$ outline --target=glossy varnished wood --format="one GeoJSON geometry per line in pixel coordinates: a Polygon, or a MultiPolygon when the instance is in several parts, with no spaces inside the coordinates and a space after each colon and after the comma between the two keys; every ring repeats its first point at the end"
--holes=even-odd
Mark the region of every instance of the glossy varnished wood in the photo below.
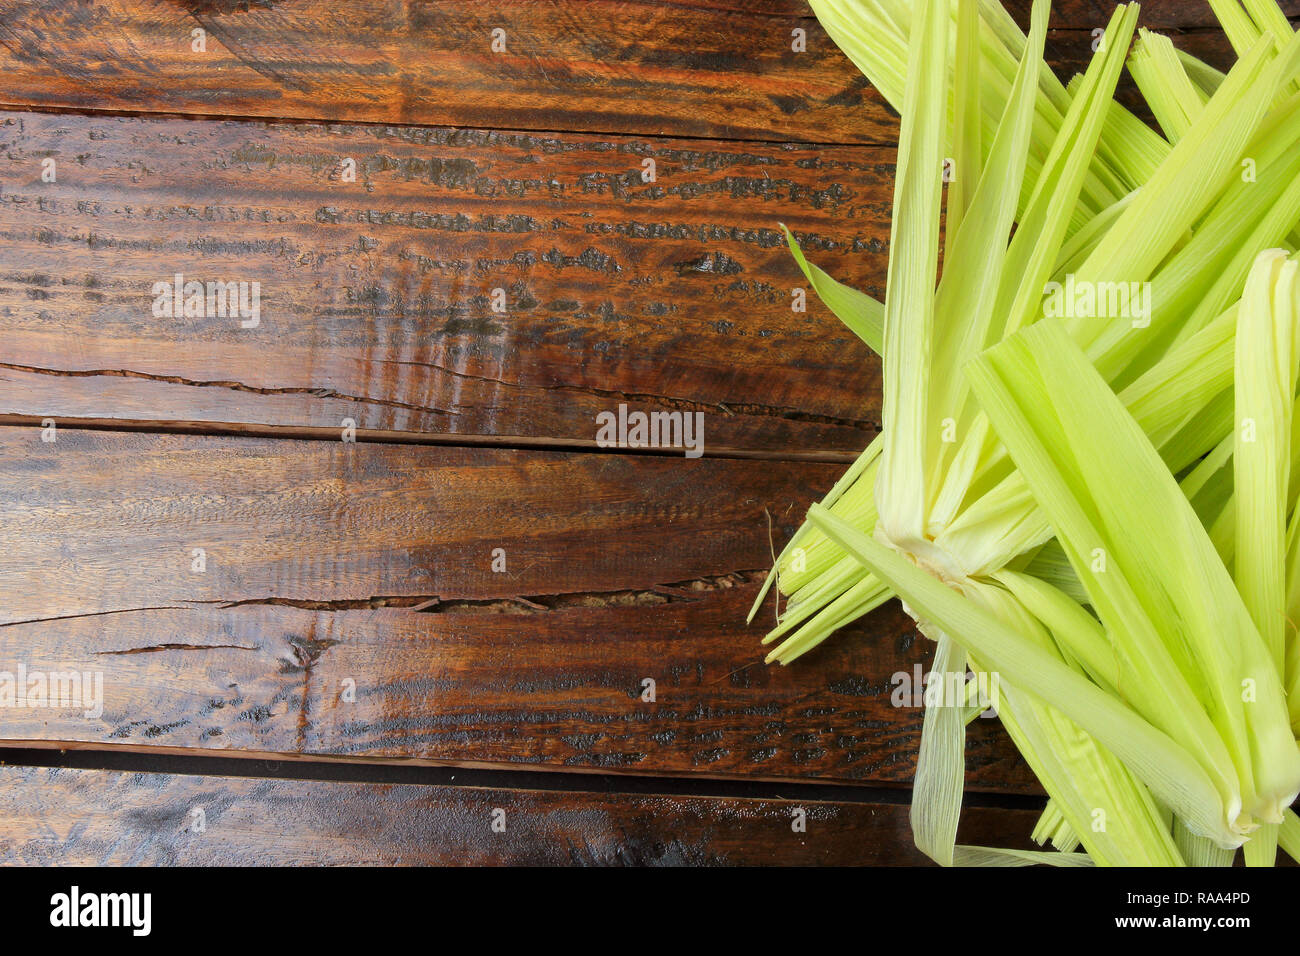
{"type": "MultiPolygon", "coordinates": [[[[71,5],[54,0],[6,0],[0,7],[0,70],[7,79],[2,101],[10,105],[375,122],[819,142],[895,142],[896,122],[878,93],[851,67],[800,2],[782,0],[754,5],[706,0],[666,4],[604,0],[592,3],[402,3],[374,0],[338,5],[322,0],[166,0],[99,0],[71,5]],[[806,30],[806,52],[792,51],[792,29],[806,30]],[[504,30],[506,52],[492,53],[492,30],[504,30]],[[206,30],[206,52],[191,50],[194,29],[206,30]]],[[[1204,0],[1157,0],[1144,6],[1144,24],[1167,30],[1203,28],[1215,23],[1204,0]]],[[[1096,0],[1066,0],[1054,4],[1053,27],[1088,34],[1106,23],[1112,5],[1096,0]]],[[[1028,0],[1007,4],[1024,24],[1028,0]]],[[[1300,15],[1300,4],[1286,0],[1285,11],[1300,15]]]]}
{"type": "Polygon", "coordinates": [[[41,428],[0,428],[0,533],[7,543],[0,550],[0,624],[198,601],[226,603],[253,600],[367,603],[372,597],[471,600],[638,589],[765,567],[770,563],[769,513],[774,541],[790,535],[808,502],[832,483],[839,466],[612,454],[579,454],[495,449],[102,432],[63,428],[46,444],[41,428]],[[192,551],[202,548],[206,555],[203,573],[192,571],[192,551]],[[495,549],[504,551],[505,573],[491,571],[495,549]]]}
{"type": "MultiPolygon", "coordinates": [[[[0,429],[7,466],[0,478],[0,586],[5,593],[0,659],[33,670],[102,673],[104,712],[87,717],[81,707],[0,709],[0,739],[21,743],[363,758],[907,783],[914,765],[921,710],[890,700],[900,672],[910,680],[932,653],[895,606],[879,612],[789,669],[761,664],[763,623],[743,624],[770,555],[766,510],[778,540],[787,537],[808,502],[838,473],[838,466],[229,438],[60,431],[57,443],[43,444],[36,429],[0,429]],[[505,552],[506,573],[491,571],[495,548],[505,552]],[[192,550],[204,548],[205,571],[193,570],[192,550]]],[[[992,790],[1023,789],[1030,777],[993,721],[977,721],[971,736],[971,785],[992,790]]]]}
{"type": "Polygon", "coordinates": [[[894,121],[876,92],[859,79],[802,4],[677,3],[625,2],[402,2],[366,0],[342,4],[321,0],[103,0],[72,4],[51,0],[7,0],[1,5],[0,73],[7,77],[2,100],[10,104],[372,122],[828,142],[891,142],[894,121]],[[806,52],[792,51],[794,28],[806,30],[806,52]],[[206,52],[192,52],[194,29],[206,30],[206,52]],[[493,30],[504,30],[505,52],[492,52],[493,30]]]}
{"type": "MultiPolygon", "coordinates": [[[[678,593],[661,591],[549,596],[519,607],[454,605],[432,613],[392,607],[328,610],[268,605],[145,609],[0,627],[0,654],[34,671],[102,674],[103,712],[90,713],[82,706],[8,708],[0,716],[0,739],[14,745],[97,747],[271,757],[360,759],[777,779],[790,778],[904,784],[911,781],[922,719],[918,700],[896,707],[891,692],[932,656],[905,616],[891,606],[791,667],[768,667],[760,661],[759,630],[742,624],[754,586],[730,581],[699,583],[678,593]]],[[[970,787],[990,791],[1033,790],[1031,778],[994,720],[973,723],[967,753],[970,787]]]]}
{"type": "MultiPolygon", "coordinates": [[[[878,427],[879,364],[816,303],[794,314],[789,291],[804,282],[779,241],[783,221],[833,274],[883,295],[897,120],[796,0],[505,4],[193,0],[0,1],[0,343],[0,669],[74,670],[103,675],[103,710],[0,708],[0,741],[22,746],[311,761],[404,763],[907,786],[914,771],[922,712],[890,701],[895,675],[927,665],[932,651],[892,603],[789,668],[768,668],[745,613],[772,554],[844,466],[778,460],[855,454],[878,427]],[[596,414],[618,407],[704,413],[706,453],[758,454],[776,461],[560,452],[593,443],[596,414]],[[189,278],[260,281],[263,325],[154,318],[150,287],[180,271],[189,278]],[[195,435],[77,430],[77,419],[195,435]],[[325,440],[348,419],[378,444],[325,440]],[[807,53],[789,50],[793,28],[807,30],[807,53]],[[190,51],[192,29],[207,31],[207,53],[190,51]],[[507,313],[490,310],[492,289],[507,291],[507,313]],[[505,30],[507,53],[490,52],[492,29],[505,30]],[[44,159],[58,163],[58,182],[41,181],[44,159]],[[31,423],[58,421],[53,445],[31,423]],[[504,549],[508,571],[492,572],[493,548],[504,549]]],[[[790,833],[791,802],[3,767],[0,771],[0,860],[5,862],[162,863],[855,863],[916,862],[903,805],[810,802],[808,834],[790,833]],[[507,834],[490,831],[494,807],[507,810],[507,834]],[[207,814],[205,834],[190,830],[194,807],[207,814]]],[[[1033,793],[1037,786],[995,721],[969,728],[968,786],[992,793],[1033,793]]],[[[1203,1],[1146,3],[1141,20],[1223,69],[1232,54],[1203,1]]],[[[1109,3],[1055,2],[1048,55],[1063,77],[1085,67],[1109,3]]],[[[964,817],[968,842],[1023,846],[1035,814],[973,809],[964,817]]],[[[1008,3],[1023,24],[1030,4],[1008,3]]],[[[1142,109],[1129,83],[1120,99],[1142,109]]]]}
{"type": "MultiPolygon", "coordinates": [[[[0,769],[0,864],[160,865],[488,865],[492,864],[677,865],[917,865],[927,862],[912,846],[906,805],[515,790],[235,778],[85,770],[7,767],[0,769]],[[793,831],[794,811],[804,811],[806,831],[793,831]],[[494,810],[505,830],[493,830],[494,810]]],[[[963,815],[961,839],[975,844],[1025,847],[1036,816],[1034,811],[972,808],[963,815]]]]}
{"type": "Polygon", "coordinates": [[[0,112],[0,414],[336,428],[347,418],[364,430],[594,441],[597,413],[618,408],[704,413],[712,448],[856,452],[873,437],[878,417],[879,362],[810,295],[806,312],[793,312],[792,289],[807,286],[783,244],[781,221],[797,233],[814,259],[845,280],[870,289],[886,258],[892,152],[861,148],[817,148],[378,127],[330,127],[0,112]],[[187,280],[259,282],[260,326],[244,329],[239,317],[159,318],[153,314],[155,282],[171,283],[178,272],[187,280]],[[56,162],[57,182],[41,178],[46,159],[56,162]],[[642,181],[644,160],[655,162],[655,183],[642,181]],[[504,313],[493,310],[493,289],[504,293],[504,313]],[[347,160],[356,163],[356,182],[342,178],[347,160]]]}

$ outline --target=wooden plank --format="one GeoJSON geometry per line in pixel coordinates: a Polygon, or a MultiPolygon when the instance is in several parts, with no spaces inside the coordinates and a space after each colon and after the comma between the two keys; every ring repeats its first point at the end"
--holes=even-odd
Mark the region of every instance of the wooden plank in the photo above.
{"type": "MultiPolygon", "coordinates": [[[[271,4],[208,3],[159,8],[142,0],[105,0],[68,6],[55,0],[9,0],[0,59],[7,82],[6,104],[52,108],[179,112],[186,114],[584,131],[796,141],[889,143],[897,137],[890,109],[798,3],[775,2],[754,8],[736,3],[504,3],[487,8],[468,2],[411,6],[376,0],[339,6],[316,0],[271,4]],[[796,26],[808,31],[807,51],[792,52],[790,31],[796,26]],[[506,30],[506,53],[491,53],[492,29],[506,30]],[[189,49],[195,28],[208,31],[203,54],[189,49]]],[[[1229,49],[1205,0],[1163,0],[1143,6],[1142,24],[1162,30],[1212,30],[1204,56],[1221,61],[1229,49]]],[[[1071,0],[1054,4],[1054,27],[1083,34],[1105,24],[1114,5],[1107,0],[1071,0]]],[[[1008,0],[1007,6],[1023,25],[1028,21],[1029,0],[1008,0]]],[[[1300,17],[1300,1],[1285,0],[1283,11],[1300,17]]],[[[1072,73],[1069,55],[1057,67],[1072,73]]]]}
{"type": "Polygon", "coordinates": [[[70,5],[56,0],[7,0],[1,13],[0,72],[6,77],[6,105],[178,112],[189,114],[622,133],[817,142],[890,142],[895,124],[878,94],[863,82],[806,11],[774,15],[738,4],[615,2],[396,3],[391,0],[360,0],[342,5],[324,0],[240,3],[223,0],[158,5],[144,0],[98,0],[70,5]],[[794,28],[807,30],[806,52],[792,51],[794,28]],[[207,31],[204,53],[191,50],[194,29],[207,31]],[[505,52],[492,52],[493,30],[504,30],[505,52]]]}
{"type": "Polygon", "coordinates": [[[0,534],[11,545],[0,559],[1,623],[194,602],[269,600],[363,603],[376,595],[412,599],[479,600],[641,588],[764,568],[770,563],[767,509],[775,515],[773,538],[789,537],[809,500],[834,482],[839,466],[607,454],[601,455],[356,443],[159,435],[58,429],[54,443],[43,442],[41,428],[0,428],[0,534]],[[192,572],[191,551],[205,549],[205,572],[192,572]],[[493,549],[505,552],[506,573],[492,572],[493,549]]]}
{"type": "MultiPolygon", "coordinates": [[[[669,865],[918,865],[926,862],[912,844],[906,805],[487,789],[438,786],[345,783],[21,767],[0,767],[0,862],[9,865],[669,865]],[[806,832],[792,831],[795,809],[806,811],[806,832]],[[492,829],[495,810],[506,827],[499,832],[492,829]]],[[[1037,815],[1034,811],[970,808],[963,815],[961,838],[973,844],[1024,847],[1037,815]]]]}
{"type": "MultiPolygon", "coordinates": [[[[26,743],[377,759],[907,783],[913,771],[921,710],[891,702],[895,674],[910,675],[932,655],[897,607],[882,611],[789,669],[761,665],[761,625],[743,622],[770,555],[765,509],[775,514],[774,538],[786,539],[806,506],[840,471],[833,466],[491,450],[60,431],[55,444],[42,444],[35,429],[0,429],[0,592],[0,671],[101,673],[103,707],[0,707],[0,739],[26,743]],[[503,548],[507,571],[492,573],[493,548],[503,548]],[[192,571],[192,548],[205,549],[205,572],[192,571]],[[655,681],[655,701],[641,700],[646,678],[655,681]]],[[[980,720],[971,732],[971,786],[1016,791],[1032,788],[1032,779],[993,720],[980,720]]]]}
{"type": "MultiPolygon", "coordinates": [[[[142,610],[0,627],[0,657],[8,674],[67,672],[102,676],[102,706],[14,707],[0,712],[0,737],[13,745],[100,747],[291,758],[315,757],[774,779],[793,778],[906,785],[914,772],[922,715],[916,700],[897,708],[891,695],[900,678],[928,665],[933,653],[895,606],[879,612],[789,668],[762,665],[759,628],[742,623],[755,585],[730,579],[680,597],[645,592],[545,597],[547,610],[463,607],[426,614],[398,608],[323,610],[256,604],[237,607],[142,610]],[[654,701],[646,700],[647,679],[653,681],[654,701]]],[[[980,791],[1030,792],[1036,786],[995,720],[973,723],[968,745],[969,786],[980,791]]]]}
{"type": "MultiPolygon", "coordinates": [[[[1152,29],[1171,30],[1206,28],[1221,29],[1208,0],[1146,0],[1141,3],[1140,24],[1152,29]]],[[[1111,0],[1052,0],[1052,24],[1059,27],[1083,29],[1104,28],[1109,21],[1117,4],[1111,0]]],[[[1001,0],[1023,29],[1028,29],[1033,0],[1001,0]]],[[[1300,16],[1300,0],[1280,0],[1277,5],[1289,16],[1300,16]]]]}
{"type": "MultiPolygon", "coordinates": [[[[4,104],[50,108],[177,112],[195,115],[333,120],[795,141],[888,143],[896,140],[896,124],[881,97],[842,56],[802,3],[777,0],[756,6],[730,1],[660,4],[603,0],[585,3],[409,4],[372,0],[339,5],[320,0],[269,3],[205,2],[161,6],[141,0],[98,0],[70,5],[54,0],[6,0],[0,39],[0,68],[7,79],[4,104]],[[807,51],[791,51],[791,29],[807,30],[807,51]],[[491,52],[492,30],[505,30],[507,53],[491,52]],[[193,29],[207,30],[205,52],[190,49],[193,29]]],[[[1218,28],[1205,0],[1162,0],[1144,5],[1142,23],[1156,29],[1218,28]]],[[[1084,31],[1105,25],[1114,5],[1107,0],[1067,0],[1054,4],[1054,27],[1084,31]]],[[[1029,0],[1009,0],[1008,8],[1026,24],[1029,0]]],[[[1297,0],[1284,0],[1287,14],[1300,15],[1297,0]]]]}
{"type": "Polygon", "coordinates": [[[810,294],[807,313],[792,311],[792,289],[807,286],[780,237],[780,221],[796,232],[814,259],[841,278],[883,295],[893,154],[862,147],[804,147],[379,127],[337,127],[12,113],[0,113],[0,342],[0,415],[336,428],[347,418],[363,429],[422,434],[548,438],[593,443],[597,413],[618,408],[704,413],[709,449],[858,452],[876,433],[879,361],[810,294]],[[172,283],[177,272],[190,280],[259,282],[259,326],[245,329],[242,317],[155,317],[155,282],[172,283]],[[356,183],[340,181],[345,158],[356,162],[356,183]],[[642,161],[656,163],[656,183],[641,182],[642,161]],[[506,314],[493,311],[492,290],[503,289],[506,314]],[[56,183],[41,178],[46,159],[55,161],[56,183]]]}

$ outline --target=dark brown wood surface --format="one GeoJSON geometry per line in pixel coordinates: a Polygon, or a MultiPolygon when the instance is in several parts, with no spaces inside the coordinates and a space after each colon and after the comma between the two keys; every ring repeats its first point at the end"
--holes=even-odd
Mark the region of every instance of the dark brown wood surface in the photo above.
{"type": "MultiPolygon", "coordinates": [[[[393,3],[371,0],[340,5],[323,0],[93,0],[71,4],[55,0],[6,0],[0,7],[0,71],[6,78],[5,105],[171,112],[198,115],[312,119],[786,141],[889,144],[897,140],[895,124],[879,93],[857,75],[801,3],[614,2],[393,3]],[[807,30],[807,51],[793,52],[791,30],[807,30]],[[492,30],[505,30],[506,52],[492,53],[492,30]],[[206,30],[206,52],[193,52],[191,31],[206,30]]],[[[1171,30],[1213,24],[1204,0],[1159,0],[1144,6],[1145,23],[1171,30]]],[[[1081,41],[1107,22],[1107,5],[1097,0],[1068,0],[1055,4],[1054,27],[1079,30],[1081,41]]],[[[1024,22],[1028,0],[1010,4],[1024,22]]],[[[1294,0],[1286,0],[1288,13],[1300,13],[1294,0]]]]}
{"type": "Polygon", "coordinates": [[[333,441],[299,441],[58,429],[55,442],[43,442],[41,428],[0,428],[0,508],[1,624],[200,602],[285,601],[365,603],[373,598],[476,600],[642,589],[700,578],[767,569],[773,541],[790,536],[809,502],[832,484],[841,466],[810,463],[457,448],[333,441]],[[205,572],[191,571],[192,550],[206,551],[205,572]],[[492,572],[494,549],[503,549],[506,572],[492,572]]]}
{"type": "MultiPolygon", "coordinates": [[[[761,664],[763,623],[743,623],[770,557],[767,512],[777,541],[787,537],[809,501],[839,473],[835,465],[629,456],[60,430],[54,443],[42,443],[38,429],[2,429],[0,588],[8,596],[0,616],[0,661],[23,661],[30,670],[103,673],[104,713],[88,720],[81,709],[0,709],[0,739],[23,744],[219,750],[239,753],[421,760],[451,763],[908,783],[914,766],[921,710],[891,702],[895,674],[912,675],[930,656],[906,617],[893,606],[788,669],[761,664]],[[504,550],[506,572],[491,571],[495,548],[504,550]],[[657,685],[653,704],[640,699],[647,677],[657,685]],[[192,549],[204,549],[205,571],[192,570],[192,549]]],[[[971,785],[986,790],[1024,790],[1032,778],[992,721],[977,721],[971,736],[971,785]]]]}
{"type": "MultiPolygon", "coordinates": [[[[787,669],[762,665],[761,623],[743,621],[772,553],[878,427],[879,364],[817,302],[794,314],[790,290],[804,282],[779,239],[785,221],[832,274],[883,295],[897,120],[796,0],[481,4],[303,0],[0,0],[0,593],[0,667],[102,673],[104,713],[89,717],[69,708],[0,708],[0,742],[60,761],[59,747],[137,762],[264,758],[355,775],[330,782],[22,766],[0,770],[0,862],[597,862],[839,863],[916,862],[902,804],[914,769],[921,710],[891,705],[894,676],[928,664],[930,650],[893,603],[787,669]],[[806,838],[785,841],[791,804],[767,797],[584,792],[592,773],[741,787],[740,781],[897,788],[898,803],[815,801],[806,838]],[[594,452],[595,415],[618,408],[704,413],[706,457],[594,452]],[[154,318],[151,286],[174,275],[262,283],[262,324],[154,318]],[[582,786],[477,787],[380,783],[377,765],[430,765],[586,774],[582,786]],[[499,805],[518,826],[492,835],[483,815],[499,805]],[[209,808],[206,834],[186,830],[195,804],[209,808]],[[361,443],[339,441],[344,419],[356,422],[361,443]],[[807,30],[807,53],[789,50],[793,28],[807,30]],[[207,52],[190,51],[192,29],[207,31],[207,52]],[[507,290],[507,313],[490,310],[494,288],[507,290]],[[507,572],[492,572],[492,548],[505,549],[507,572]],[[495,27],[505,30],[507,53],[490,52],[495,27]],[[58,441],[42,442],[41,421],[53,419],[58,441]]],[[[970,727],[968,787],[1016,807],[1038,788],[994,720],[970,727]]],[[[1221,68],[1232,54],[1203,1],[1146,3],[1142,20],[1221,68]]],[[[1055,4],[1048,53],[1063,78],[1085,66],[1108,3],[1062,0],[1055,4]]],[[[972,808],[966,818],[972,842],[1023,846],[1032,812],[972,808]]]]}
{"type": "Polygon", "coordinates": [[[10,105],[179,112],[189,114],[334,120],[788,141],[889,143],[897,136],[879,94],[853,73],[805,7],[751,10],[744,4],[617,2],[389,2],[385,0],[268,2],[224,0],[94,0],[90,3],[8,0],[0,6],[0,73],[6,77],[4,101],[10,105]],[[807,31],[807,52],[792,51],[794,28],[807,31]],[[206,52],[193,52],[191,33],[206,30],[206,52]],[[504,30],[505,52],[492,50],[493,30],[504,30]]]}
{"type": "MultiPolygon", "coordinates": [[[[917,865],[926,861],[911,845],[906,805],[491,789],[191,776],[35,767],[0,769],[0,864],[161,865],[569,865],[917,865]],[[806,831],[792,830],[795,810],[805,811],[806,831]],[[497,809],[505,830],[491,829],[497,809]]],[[[972,808],[964,816],[961,838],[971,843],[1025,848],[1037,814],[1032,811],[972,808]]]]}
{"type": "Polygon", "coordinates": [[[493,131],[212,122],[0,112],[0,339],[0,415],[336,428],[347,418],[366,431],[595,441],[595,415],[619,407],[704,414],[707,448],[856,454],[876,432],[880,365],[809,293],[808,312],[793,312],[792,289],[807,286],[779,233],[783,221],[826,270],[878,294],[887,243],[893,153],[885,150],[503,133],[493,131]],[[259,327],[242,328],[240,318],[155,318],[153,285],[180,273],[188,280],[259,282],[259,327]],[[642,182],[642,160],[656,162],[656,183],[642,182]],[[339,180],[345,159],[356,162],[356,182],[339,180]],[[506,314],[492,311],[491,293],[504,290],[506,314]],[[56,162],[57,182],[41,180],[45,159],[56,162]]]}
{"type": "MultiPolygon", "coordinates": [[[[930,654],[901,613],[892,609],[847,632],[796,667],[767,667],[758,660],[757,629],[742,626],[755,587],[728,580],[696,582],[677,594],[654,591],[545,596],[530,606],[462,606],[432,613],[396,608],[318,610],[256,603],[232,608],[152,609],[0,627],[0,654],[34,671],[102,674],[103,713],[87,717],[85,707],[13,708],[0,720],[0,738],[8,745],[127,748],[143,751],[220,751],[225,755],[399,760],[477,766],[501,764],[544,769],[906,784],[911,781],[920,731],[920,706],[894,707],[895,676],[929,664],[930,654]],[[644,698],[645,679],[654,680],[654,701],[644,698]]],[[[968,742],[968,784],[975,790],[1017,792],[1034,790],[1032,778],[994,720],[973,723],[968,742]]]]}

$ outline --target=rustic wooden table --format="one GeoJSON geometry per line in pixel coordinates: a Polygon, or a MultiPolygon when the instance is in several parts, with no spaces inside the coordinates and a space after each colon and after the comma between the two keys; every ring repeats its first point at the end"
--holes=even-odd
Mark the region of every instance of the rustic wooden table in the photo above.
{"type": "MultiPolygon", "coordinates": [[[[744,616],[772,554],[877,429],[879,365],[818,303],[794,313],[790,290],[805,284],[779,237],[784,221],[832,274],[881,295],[886,263],[896,118],[830,42],[801,0],[505,3],[293,0],[0,0],[0,651],[0,672],[102,674],[102,710],[0,706],[0,860],[33,863],[917,863],[905,816],[921,711],[890,705],[891,676],[928,662],[926,647],[892,604],[789,668],[768,668],[744,616]],[[705,457],[597,449],[595,416],[619,409],[704,413],[705,457]],[[175,278],[259,283],[257,313],[156,315],[175,278]]],[[[1040,801],[1032,778],[994,721],[976,721],[970,741],[968,839],[1024,846],[1040,801]]],[[[1220,65],[1230,57],[1203,1],[1156,0],[1143,19],[1220,65]]],[[[1110,3],[1060,0],[1049,48],[1063,72],[1080,67],[1110,3]]]]}

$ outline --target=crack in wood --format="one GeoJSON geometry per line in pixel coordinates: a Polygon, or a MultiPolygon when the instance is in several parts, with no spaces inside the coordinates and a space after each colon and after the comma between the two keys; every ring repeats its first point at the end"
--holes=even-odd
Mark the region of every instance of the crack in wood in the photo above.
{"type": "Polygon", "coordinates": [[[164,610],[185,610],[192,609],[186,606],[170,605],[168,606],[156,606],[137,608],[114,609],[66,615],[60,615],[44,618],[29,619],[0,623],[0,628],[90,617],[164,610]]]}
{"type": "Polygon", "coordinates": [[[875,421],[844,418],[804,412],[791,408],[750,403],[712,403],[652,393],[640,393],[565,383],[553,385],[537,385],[512,382],[497,378],[458,371],[433,362],[379,359],[378,363],[430,368],[456,377],[524,390],[565,391],[626,400],[659,403],[669,408],[687,411],[720,411],[726,414],[751,414],[782,418],[787,420],[840,426],[869,430],[880,430],[880,423],[875,421]]]}
{"type": "MultiPolygon", "coordinates": [[[[436,363],[380,359],[379,363],[429,368],[455,377],[523,390],[554,391],[572,391],[599,397],[658,403],[672,409],[774,417],[786,420],[867,430],[880,430],[880,422],[815,414],[784,407],[747,403],[710,403],[650,393],[638,393],[563,383],[555,385],[532,385],[458,371],[436,363]]],[[[259,395],[302,394],[449,416],[457,414],[454,410],[378,398],[346,394],[327,387],[297,386],[270,387],[254,386],[231,380],[195,380],[177,376],[123,369],[65,370],[0,362],[0,368],[42,375],[74,377],[111,376],[205,388],[224,388],[259,395]]]]}
{"type": "Polygon", "coordinates": [[[204,388],[214,387],[261,395],[292,394],[308,394],[323,398],[332,398],[364,404],[373,404],[448,416],[456,414],[453,410],[364,396],[356,396],[342,393],[330,388],[305,386],[259,387],[231,380],[204,381],[187,379],[180,376],[149,373],[125,369],[63,370],[0,362],[0,367],[24,372],[54,376],[79,377],[105,376],[130,378],[204,388]]]}
{"type": "Polygon", "coordinates": [[[231,644],[199,644],[177,643],[165,643],[161,644],[117,650],[103,651],[95,651],[96,656],[105,656],[124,655],[174,650],[222,650],[226,649],[245,650],[261,650],[258,646],[231,644]]]}
{"type": "MultiPolygon", "coordinates": [[[[520,595],[482,599],[460,598],[444,599],[437,595],[411,595],[373,596],[367,599],[307,600],[271,596],[236,600],[190,600],[184,604],[115,609],[0,623],[1,628],[91,617],[173,610],[185,611],[204,606],[215,606],[221,610],[250,606],[283,606],[307,610],[338,611],[390,608],[421,613],[502,613],[537,614],[572,608],[594,609],[608,607],[657,605],[694,602],[699,594],[758,583],[766,577],[768,570],[747,569],[646,587],[531,595],[520,595]]],[[[107,655],[169,650],[239,649],[258,650],[257,646],[209,644],[168,643],[124,650],[95,652],[107,655]]],[[[339,642],[331,639],[315,642],[300,639],[293,641],[296,655],[308,654],[314,662],[326,648],[339,642]]]]}
{"type": "MultiPolygon", "coordinates": [[[[589,608],[656,605],[696,601],[698,594],[756,583],[764,579],[769,572],[764,570],[742,570],[643,588],[630,588],[599,591],[563,592],[478,599],[460,598],[444,599],[437,595],[373,596],[365,599],[309,600],[270,596],[229,601],[202,601],[195,604],[215,604],[221,609],[251,606],[284,606],[308,610],[337,611],[389,608],[408,610],[419,613],[544,613],[576,607],[589,608]]],[[[330,646],[337,641],[330,641],[324,646],[330,646]]]]}

